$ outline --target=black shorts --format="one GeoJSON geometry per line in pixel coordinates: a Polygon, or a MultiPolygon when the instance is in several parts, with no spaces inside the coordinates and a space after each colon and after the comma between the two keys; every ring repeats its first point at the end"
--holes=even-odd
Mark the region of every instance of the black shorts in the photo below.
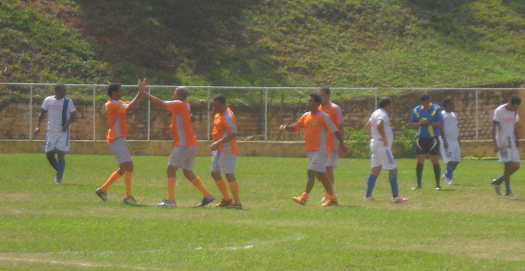
{"type": "Polygon", "coordinates": [[[415,143],[416,154],[425,154],[436,155],[440,155],[440,142],[438,138],[438,137],[423,138],[417,137],[415,143]]]}

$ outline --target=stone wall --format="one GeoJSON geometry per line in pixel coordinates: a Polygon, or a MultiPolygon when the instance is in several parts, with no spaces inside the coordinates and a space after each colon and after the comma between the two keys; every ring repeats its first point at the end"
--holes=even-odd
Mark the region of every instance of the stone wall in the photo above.
{"type": "MultiPolygon", "coordinates": [[[[104,108],[104,101],[99,101],[93,109],[92,102],[80,103],[75,102],[79,118],[77,122],[72,125],[70,137],[74,140],[93,140],[93,126],[96,130],[95,140],[104,140],[107,132],[107,125],[104,108]]],[[[476,140],[476,132],[475,112],[476,104],[476,90],[440,90],[429,92],[434,102],[440,104],[445,97],[454,97],[463,140],[476,140]]],[[[0,139],[29,139],[29,121],[30,111],[27,102],[5,104],[0,107],[0,139]]],[[[292,124],[301,117],[305,110],[305,103],[294,105],[268,105],[268,140],[285,141],[298,141],[303,140],[303,133],[279,133],[279,125],[284,124],[292,124]]],[[[239,140],[264,140],[264,107],[260,105],[241,105],[231,106],[237,117],[239,133],[239,140]]],[[[494,109],[499,105],[506,102],[511,95],[515,95],[516,91],[500,90],[483,90],[478,93],[479,102],[478,107],[479,126],[478,133],[479,139],[490,139],[492,126],[491,120],[494,109]]],[[[345,129],[361,129],[365,127],[368,118],[374,109],[374,98],[371,94],[369,97],[340,101],[334,101],[342,107],[345,124],[345,129]]],[[[409,123],[412,109],[419,104],[419,96],[422,92],[413,92],[395,95],[385,91],[381,95],[391,95],[394,103],[394,110],[391,117],[394,130],[396,134],[403,133],[402,121],[409,123]]],[[[128,138],[132,140],[148,140],[148,116],[147,103],[143,101],[136,110],[126,116],[130,134],[128,138]]],[[[160,111],[152,107],[150,114],[151,125],[150,132],[150,140],[171,140],[170,124],[171,117],[169,112],[160,111]]],[[[203,140],[208,139],[208,116],[213,120],[213,113],[208,114],[208,104],[202,103],[192,104],[192,111],[195,117],[195,131],[198,139],[203,140]]],[[[34,130],[38,118],[39,110],[42,100],[35,100],[32,106],[32,125],[34,130]]],[[[34,139],[45,139],[45,133],[42,134],[34,139]]],[[[46,130],[46,124],[41,125],[42,130],[46,130]]]]}

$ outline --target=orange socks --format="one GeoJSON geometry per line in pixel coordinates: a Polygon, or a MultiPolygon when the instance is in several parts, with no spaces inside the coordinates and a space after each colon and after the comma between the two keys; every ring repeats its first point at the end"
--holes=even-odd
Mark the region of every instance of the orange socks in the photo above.
{"type": "Polygon", "coordinates": [[[111,185],[118,180],[121,176],[119,172],[119,170],[116,170],[110,177],[106,182],[100,189],[102,192],[106,192],[111,185]]]}
{"type": "Polygon", "coordinates": [[[211,194],[204,185],[199,177],[196,178],[196,179],[192,181],[192,183],[196,188],[200,190],[202,194],[206,197],[209,197],[211,194]]]}
{"type": "Polygon", "coordinates": [[[223,179],[219,179],[221,180],[215,181],[215,183],[222,194],[224,200],[231,200],[231,198],[229,194],[227,185],[225,180],[223,179]]]}
{"type": "Polygon", "coordinates": [[[308,200],[309,196],[309,194],[305,192],[302,194],[302,198],[305,200],[308,200]]]}
{"type": "Polygon", "coordinates": [[[168,200],[173,202],[175,199],[175,193],[176,177],[169,177],[167,178],[168,194],[168,200]]]}
{"type": "Polygon", "coordinates": [[[234,202],[238,205],[242,204],[241,203],[240,197],[240,193],[239,184],[237,180],[235,181],[229,182],[230,187],[234,200],[234,202]]]}
{"type": "Polygon", "coordinates": [[[124,175],[125,187],[125,198],[127,198],[131,197],[132,182],[132,178],[133,172],[127,171],[126,170],[124,175]]]}
{"type": "Polygon", "coordinates": [[[334,192],[333,194],[329,194],[329,199],[333,200],[336,199],[336,195],[334,192]]]}

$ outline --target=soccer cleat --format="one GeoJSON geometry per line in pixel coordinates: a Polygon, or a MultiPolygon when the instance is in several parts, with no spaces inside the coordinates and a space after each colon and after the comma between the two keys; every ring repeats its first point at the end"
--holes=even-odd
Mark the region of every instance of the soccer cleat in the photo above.
{"type": "Polygon", "coordinates": [[[510,193],[506,195],[506,199],[511,200],[517,200],[518,198],[512,195],[514,194],[510,193]]]}
{"type": "Polygon", "coordinates": [[[100,197],[101,200],[106,201],[107,201],[107,193],[102,191],[101,188],[97,188],[95,192],[98,197],[100,197]]]}
{"type": "Polygon", "coordinates": [[[365,196],[364,199],[364,201],[379,201],[374,197],[372,196],[368,197],[365,196]]]}
{"type": "Polygon", "coordinates": [[[198,205],[198,207],[203,207],[207,206],[207,205],[215,200],[215,196],[212,194],[208,197],[204,197],[201,203],[201,204],[198,205]]]}
{"type": "Polygon", "coordinates": [[[223,199],[219,202],[221,203],[216,204],[215,207],[226,207],[233,204],[233,202],[234,204],[233,199],[227,200],[223,199]]]}
{"type": "Polygon", "coordinates": [[[453,179],[449,179],[449,183],[447,184],[451,185],[455,185],[455,183],[453,179]]]}
{"type": "Polygon", "coordinates": [[[337,206],[338,204],[338,200],[336,199],[328,199],[326,203],[322,204],[321,206],[325,207],[330,206],[337,206]]]}
{"type": "Polygon", "coordinates": [[[435,190],[439,191],[443,189],[438,185],[436,185],[435,190]]]}
{"type": "Polygon", "coordinates": [[[293,199],[295,202],[300,204],[304,206],[305,204],[306,206],[307,200],[306,200],[301,196],[297,196],[299,197],[293,197],[293,199]]]}
{"type": "Polygon", "coordinates": [[[406,198],[402,197],[403,196],[398,195],[398,197],[392,198],[393,203],[401,203],[406,202],[410,199],[406,198]]]}
{"type": "Polygon", "coordinates": [[[242,209],[242,204],[237,204],[233,203],[233,204],[225,206],[225,208],[230,209],[240,209],[238,210],[242,209]]]}
{"type": "Polygon", "coordinates": [[[450,185],[451,184],[451,180],[453,180],[449,178],[445,175],[442,176],[442,177],[445,183],[450,185]]]}
{"type": "Polygon", "coordinates": [[[129,196],[131,197],[125,198],[123,199],[122,203],[130,205],[139,205],[140,203],[135,200],[133,196],[129,196]]]}
{"type": "Polygon", "coordinates": [[[492,182],[491,180],[491,185],[494,187],[496,194],[501,195],[500,185],[499,185],[495,183],[496,181],[496,180],[495,178],[492,182]]]}
{"type": "Polygon", "coordinates": [[[321,203],[326,203],[326,202],[328,199],[329,198],[328,193],[325,193],[325,194],[321,200],[321,203]]]}
{"type": "Polygon", "coordinates": [[[411,188],[413,189],[411,190],[422,189],[422,186],[418,184],[419,185],[417,185],[411,188]]]}
{"type": "Polygon", "coordinates": [[[57,185],[61,185],[62,183],[62,179],[57,179],[59,178],[55,177],[55,184],[57,185]]]}
{"type": "Polygon", "coordinates": [[[175,199],[174,201],[165,200],[162,202],[157,204],[158,207],[176,207],[176,203],[175,199]]]}

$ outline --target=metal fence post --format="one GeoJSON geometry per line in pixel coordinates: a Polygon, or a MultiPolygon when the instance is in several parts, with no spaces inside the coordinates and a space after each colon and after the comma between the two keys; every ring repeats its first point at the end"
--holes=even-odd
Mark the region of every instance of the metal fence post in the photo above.
{"type": "Polygon", "coordinates": [[[266,88],[265,91],[265,141],[268,141],[268,88],[266,88]]]}
{"type": "Polygon", "coordinates": [[[29,108],[29,140],[32,140],[32,113],[33,115],[32,109],[33,91],[33,86],[31,83],[30,87],[30,91],[29,108]]]}
{"type": "Polygon", "coordinates": [[[210,140],[210,87],[208,87],[208,89],[207,96],[208,94],[207,101],[207,140],[210,140]]]}
{"type": "Polygon", "coordinates": [[[478,101],[479,103],[478,94],[478,89],[476,89],[475,101],[476,113],[475,111],[476,125],[476,131],[475,135],[476,137],[476,141],[479,141],[479,112],[478,101]]]}
{"type": "Polygon", "coordinates": [[[93,85],[93,141],[96,141],[96,85],[93,85]]]}
{"type": "MultiPolygon", "coordinates": [[[[147,140],[150,141],[150,133],[151,115],[151,103],[149,99],[148,98],[147,104],[147,108],[148,112],[147,113],[147,140]]],[[[148,87],[148,93],[151,93],[151,89],[152,88],[148,87]]]]}
{"type": "Polygon", "coordinates": [[[378,90],[376,87],[374,91],[375,95],[374,93],[375,97],[374,110],[377,110],[378,94],[378,90]]]}

